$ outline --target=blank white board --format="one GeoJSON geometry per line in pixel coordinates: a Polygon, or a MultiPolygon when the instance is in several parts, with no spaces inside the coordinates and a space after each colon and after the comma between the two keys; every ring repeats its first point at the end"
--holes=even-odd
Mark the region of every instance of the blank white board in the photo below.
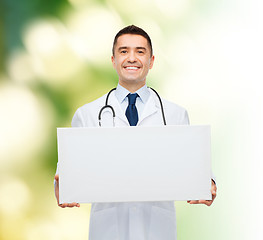
{"type": "Polygon", "coordinates": [[[163,126],[159,127],[86,128],[57,128],[58,141],[59,185],[60,203],[79,202],[77,203],[110,202],[151,201],[186,200],[195,200],[202,199],[211,200],[211,159],[210,126],[163,126]]]}

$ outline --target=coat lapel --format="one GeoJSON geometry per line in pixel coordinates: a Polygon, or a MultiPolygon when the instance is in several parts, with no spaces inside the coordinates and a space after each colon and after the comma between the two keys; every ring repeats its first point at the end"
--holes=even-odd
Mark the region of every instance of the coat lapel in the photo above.
{"type": "Polygon", "coordinates": [[[115,95],[116,94],[112,94],[111,103],[110,103],[114,108],[116,116],[116,118],[118,118],[122,121],[127,125],[129,126],[129,123],[126,116],[125,115],[125,114],[120,105],[120,104],[117,99],[115,95]]]}
{"type": "Polygon", "coordinates": [[[149,97],[149,98],[145,105],[141,116],[139,120],[137,125],[141,125],[139,124],[145,119],[158,111],[158,106],[157,108],[155,100],[152,94],[149,97]]]}

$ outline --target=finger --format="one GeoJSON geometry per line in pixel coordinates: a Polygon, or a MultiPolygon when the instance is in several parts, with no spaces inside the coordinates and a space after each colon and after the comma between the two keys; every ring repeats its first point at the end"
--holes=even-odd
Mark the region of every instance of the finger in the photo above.
{"type": "Polygon", "coordinates": [[[199,200],[200,205],[201,204],[205,204],[205,205],[209,204],[209,201],[211,200],[199,200]]]}
{"type": "Polygon", "coordinates": [[[217,188],[215,184],[211,187],[212,200],[214,200],[215,196],[216,198],[216,194],[217,188]]]}
{"type": "Polygon", "coordinates": [[[71,208],[75,206],[74,205],[73,203],[69,203],[68,205],[67,203],[67,207],[71,208]]]}
{"type": "Polygon", "coordinates": [[[70,207],[72,206],[68,203],[62,203],[64,204],[60,204],[60,206],[63,208],[70,207]]]}
{"type": "Polygon", "coordinates": [[[70,204],[68,203],[63,203],[58,205],[63,208],[70,207],[70,204]]]}
{"type": "Polygon", "coordinates": [[[73,203],[74,205],[74,207],[80,207],[80,204],[75,202],[73,203]]]}
{"type": "Polygon", "coordinates": [[[216,195],[212,195],[212,200],[213,202],[216,197],[216,195]]]}
{"type": "Polygon", "coordinates": [[[58,183],[59,180],[59,175],[57,173],[54,178],[58,183]]]}
{"type": "Polygon", "coordinates": [[[64,203],[62,204],[58,204],[59,207],[64,208],[66,207],[66,204],[64,203]]]}
{"type": "Polygon", "coordinates": [[[208,206],[210,206],[212,204],[213,200],[190,200],[192,201],[188,201],[188,203],[193,204],[204,204],[208,206]]]}
{"type": "Polygon", "coordinates": [[[215,191],[217,191],[217,187],[213,181],[212,183],[211,187],[211,191],[217,192],[215,191]]]}
{"type": "Polygon", "coordinates": [[[213,200],[216,196],[217,195],[216,192],[212,192],[212,198],[213,200]]]}
{"type": "Polygon", "coordinates": [[[217,187],[215,185],[211,187],[211,191],[217,192],[215,191],[217,191],[217,187]]]}
{"type": "Polygon", "coordinates": [[[213,200],[215,198],[217,194],[216,191],[217,190],[211,190],[212,198],[213,200]]]}
{"type": "Polygon", "coordinates": [[[75,202],[71,203],[70,204],[69,202],[68,207],[77,207],[77,203],[75,202]]]}
{"type": "Polygon", "coordinates": [[[73,203],[65,203],[59,204],[57,205],[63,208],[70,207],[68,208],[76,207],[80,207],[80,204],[75,202],[73,203]]]}
{"type": "Polygon", "coordinates": [[[211,206],[211,205],[213,201],[214,200],[208,200],[204,202],[205,205],[210,206],[211,206]]]}

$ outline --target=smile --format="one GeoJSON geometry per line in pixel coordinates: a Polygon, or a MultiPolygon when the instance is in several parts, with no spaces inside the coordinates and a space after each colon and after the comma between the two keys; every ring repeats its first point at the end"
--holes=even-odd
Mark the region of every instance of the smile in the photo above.
{"type": "Polygon", "coordinates": [[[132,66],[123,67],[126,69],[129,70],[136,70],[140,69],[140,67],[132,66]]]}

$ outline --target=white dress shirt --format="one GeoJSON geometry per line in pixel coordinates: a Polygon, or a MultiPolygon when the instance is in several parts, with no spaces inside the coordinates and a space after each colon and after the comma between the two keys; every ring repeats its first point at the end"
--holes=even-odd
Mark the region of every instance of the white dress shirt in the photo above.
{"type": "MultiPolygon", "coordinates": [[[[138,113],[138,116],[139,120],[142,115],[143,110],[145,106],[145,104],[149,98],[150,94],[150,92],[146,85],[145,83],[145,85],[135,92],[136,93],[138,94],[135,105],[137,109],[138,113]]],[[[124,114],[126,110],[128,105],[128,98],[127,96],[130,92],[125,88],[118,84],[115,93],[115,95],[117,99],[120,104],[122,109],[124,112],[124,114]]]]}

